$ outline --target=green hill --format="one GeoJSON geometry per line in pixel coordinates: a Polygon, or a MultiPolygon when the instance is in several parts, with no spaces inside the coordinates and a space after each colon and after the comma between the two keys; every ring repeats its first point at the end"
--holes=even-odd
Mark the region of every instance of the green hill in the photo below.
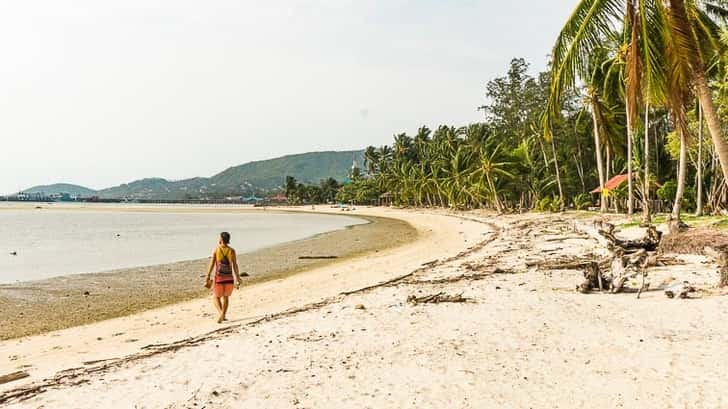
{"type": "Polygon", "coordinates": [[[43,185],[35,186],[25,190],[22,192],[25,193],[31,194],[42,193],[48,195],[67,193],[73,196],[89,197],[98,194],[95,190],[78,185],[63,183],[56,183],[58,184],[43,185]]]}
{"type": "Polygon", "coordinates": [[[232,196],[270,191],[283,185],[286,176],[292,176],[302,183],[316,183],[329,177],[342,181],[346,179],[354,160],[361,168],[363,164],[363,151],[317,152],[289,155],[273,159],[252,162],[229,168],[209,178],[201,177],[175,181],[158,178],[143,179],[101,190],[97,194],[103,198],[124,198],[169,200],[189,198],[232,196]]]}
{"type": "Polygon", "coordinates": [[[210,178],[211,183],[229,188],[233,188],[246,185],[250,185],[262,189],[272,189],[283,185],[286,176],[293,176],[300,182],[311,184],[318,183],[322,179],[332,177],[340,181],[346,179],[354,161],[363,167],[363,151],[350,151],[338,152],[330,151],[328,152],[318,152],[290,155],[268,160],[251,162],[230,168],[210,178]]]}

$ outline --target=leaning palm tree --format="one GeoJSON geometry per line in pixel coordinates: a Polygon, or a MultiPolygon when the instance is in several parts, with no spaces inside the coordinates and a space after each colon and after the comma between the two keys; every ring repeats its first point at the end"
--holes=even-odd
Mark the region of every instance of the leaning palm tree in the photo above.
{"type": "MultiPolygon", "coordinates": [[[[644,101],[641,82],[645,75],[649,77],[650,99],[664,103],[670,111],[677,128],[685,128],[684,113],[685,98],[694,83],[725,176],[728,181],[728,144],[724,140],[708,83],[705,60],[714,58],[721,47],[718,37],[719,28],[713,18],[728,16],[724,1],[674,0],[581,0],[559,34],[552,54],[551,91],[544,120],[544,132],[549,136],[552,122],[558,117],[564,92],[575,85],[577,78],[588,78],[588,59],[613,32],[618,24],[622,23],[627,52],[626,56],[625,101],[628,121],[628,139],[637,121],[638,104],[644,101]]],[[[631,140],[628,140],[628,174],[631,170],[631,140]]]]}
{"type": "Polygon", "coordinates": [[[720,28],[711,17],[723,20],[728,16],[728,2],[721,0],[704,1],[694,0],[667,0],[666,15],[669,22],[670,33],[674,40],[674,50],[675,58],[690,68],[689,73],[705,117],[724,177],[728,182],[728,143],[724,140],[723,133],[717,111],[708,82],[707,67],[712,59],[717,57],[722,49],[722,44],[719,40],[720,28]]]}

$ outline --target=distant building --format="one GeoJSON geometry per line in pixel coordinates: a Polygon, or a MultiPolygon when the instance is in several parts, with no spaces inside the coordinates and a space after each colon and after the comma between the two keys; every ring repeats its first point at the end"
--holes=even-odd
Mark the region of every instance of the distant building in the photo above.
{"type": "Polygon", "coordinates": [[[280,203],[284,203],[288,201],[288,198],[283,193],[279,193],[269,198],[270,201],[273,202],[280,203]]]}

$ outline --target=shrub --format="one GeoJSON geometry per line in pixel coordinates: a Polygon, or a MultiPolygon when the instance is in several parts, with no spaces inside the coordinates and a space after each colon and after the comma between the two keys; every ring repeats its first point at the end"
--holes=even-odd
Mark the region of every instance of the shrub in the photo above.
{"type": "Polygon", "coordinates": [[[550,210],[553,212],[558,212],[562,210],[563,204],[562,200],[558,197],[554,197],[551,202],[551,205],[550,210]]]}
{"type": "Polygon", "coordinates": [[[586,193],[580,193],[574,197],[573,202],[574,206],[576,210],[583,210],[592,204],[592,198],[590,194],[586,193]]]}
{"type": "Polygon", "coordinates": [[[675,197],[677,189],[677,183],[673,180],[669,180],[664,183],[656,192],[657,196],[660,200],[673,201],[675,197]]]}
{"type": "Polygon", "coordinates": [[[538,211],[549,211],[551,208],[551,204],[552,198],[549,196],[545,196],[537,202],[536,209],[538,211]]]}

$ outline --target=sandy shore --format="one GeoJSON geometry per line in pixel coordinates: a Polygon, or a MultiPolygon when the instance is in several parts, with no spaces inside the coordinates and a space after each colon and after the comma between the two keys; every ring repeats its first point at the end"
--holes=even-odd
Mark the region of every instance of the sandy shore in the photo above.
{"type": "MultiPolygon", "coordinates": [[[[72,275],[18,284],[0,285],[0,340],[32,335],[127,315],[204,296],[209,293],[201,284],[203,280],[200,276],[206,271],[208,259],[199,259],[158,265],[116,270],[110,272],[72,275]]],[[[241,270],[249,272],[249,276],[243,278],[243,285],[283,278],[294,273],[326,264],[333,260],[301,260],[298,256],[324,255],[337,257],[339,262],[348,258],[400,245],[416,239],[416,230],[401,220],[372,217],[364,217],[369,223],[318,235],[307,239],[290,242],[239,255],[241,270]]]]}
{"type": "Polygon", "coordinates": [[[26,367],[32,377],[0,386],[0,401],[11,407],[265,407],[480,408],[484,407],[537,408],[621,407],[634,408],[725,408],[726,364],[720,357],[728,340],[728,299],[714,288],[717,267],[703,257],[685,257],[678,264],[650,269],[651,290],[636,299],[635,294],[578,294],[573,289],[581,279],[581,271],[540,268],[537,264],[562,258],[602,254],[606,249],[589,235],[573,233],[576,225],[588,225],[588,220],[572,215],[536,214],[494,217],[487,214],[454,215],[368,208],[361,213],[397,217],[415,226],[421,234],[419,241],[377,254],[317,268],[285,279],[249,286],[234,299],[231,325],[219,327],[210,322],[207,304],[195,301],[94,324],[0,344],[0,357],[15,355],[12,361],[2,364],[0,374],[26,367]],[[700,288],[689,300],[667,299],[658,286],[668,280],[689,280],[700,288]],[[407,298],[438,294],[463,296],[466,302],[412,305],[407,298]]]}

